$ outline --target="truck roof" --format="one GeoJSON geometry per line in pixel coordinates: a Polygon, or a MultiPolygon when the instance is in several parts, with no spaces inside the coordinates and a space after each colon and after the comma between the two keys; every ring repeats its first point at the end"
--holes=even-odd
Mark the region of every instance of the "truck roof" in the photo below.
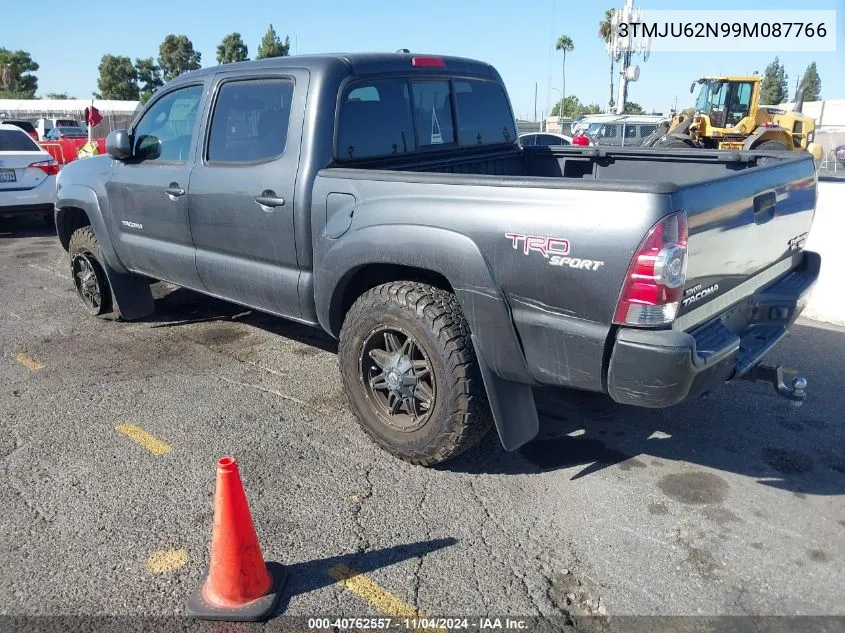
{"type": "Polygon", "coordinates": [[[223,70],[251,70],[277,68],[306,68],[318,74],[336,72],[338,68],[343,67],[351,74],[399,73],[413,70],[412,58],[436,58],[444,61],[445,68],[428,67],[417,69],[436,73],[441,72],[448,75],[457,73],[493,77],[500,80],[498,73],[487,63],[472,59],[453,56],[413,53],[358,52],[359,53],[341,53],[287,56],[232,63],[199,69],[183,74],[172,81],[177,82],[187,81],[223,70]]]}

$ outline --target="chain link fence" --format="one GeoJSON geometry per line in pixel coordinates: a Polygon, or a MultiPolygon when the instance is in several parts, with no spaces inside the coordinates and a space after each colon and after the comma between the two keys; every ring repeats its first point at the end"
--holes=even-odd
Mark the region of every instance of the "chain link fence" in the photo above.
{"type": "Polygon", "coordinates": [[[845,146],[845,127],[821,127],[816,129],[815,141],[821,145],[825,152],[823,160],[819,163],[819,177],[833,178],[845,180],[845,157],[838,157],[835,152],[836,148],[841,146],[845,146]]]}
{"type": "MultiPolygon", "coordinates": [[[[0,123],[4,119],[10,119],[28,121],[34,125],[39,119],[44,118],[61,119],[59,118],[73,119],[79,122],[83,127],[87,127],[85,121],[85,108],[76,108],[70,107],[59,112],[55,110],[31,110],[23,111],[12,109],[0,109],[0,123]]],[[[125,111],[121,112],[99,110],[103,120],[93,128],[93,138],[101,138],[107,136],[111,131],[128,127],[135,115],[135,112],[125,111]]]]}

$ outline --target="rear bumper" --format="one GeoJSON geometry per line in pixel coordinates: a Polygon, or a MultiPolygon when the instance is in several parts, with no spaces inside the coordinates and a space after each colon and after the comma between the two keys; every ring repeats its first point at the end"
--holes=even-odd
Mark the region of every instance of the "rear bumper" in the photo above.
{"type": "Polygon", "coordinates": [[[43,203],[39,204],[11,205],[0,205],[0,218],[4,218],[30,216],[52,216],[54,212],[54,204],[50,203],[43,203]]]}
{"type": "Polygon", "coordinates": [[[56,175],[50,175],[31,189],[7,190],[0,191],[0,218],[34,215],[53,215],[55,203],[57,197],[56,182],[56,175]]]}
{"type": "Polygon", "coordinates": [[[805,307],[819,274],[821,259],[817,253],[805,251],[801,264],[786,275],[691,331],[619,329],[608,368],[607,387],[609,395],[618,403],[654,408],[667,407],[709,390],[724,381],[741,377],[758,364],[784,335],[805,307]]]}

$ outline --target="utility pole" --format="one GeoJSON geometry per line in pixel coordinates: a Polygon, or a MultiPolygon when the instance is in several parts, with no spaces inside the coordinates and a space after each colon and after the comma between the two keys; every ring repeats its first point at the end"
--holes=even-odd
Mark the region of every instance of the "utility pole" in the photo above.
{"type": "Polygon", "coordinates": [[[537,110],[538,88],[538,83],[539,82],[535,81],[535,85],[534,106],[534,121],[537,121],[537,110]]]}
{"type": "Polygon", "coordinates": [[[616,114],[624,114],[628,91],[627,83],[637,81],[639,77],[639,66],[631,64],[635,53],[644,55],[643,61],[647,61],[650,53],[650,39],[645,37],[636,42],[629,27],[629,36],[621,37],[618,32],[618,25],[623,24],[643,23],[643,13],[641,9],[633,10],[633,0],[625,0],[625,8],[615,10],[611,23],[612,33],[611,41],[607,47],[608,52],[612,57],[620,62],[620,75],[616,108],[616,114]]]}

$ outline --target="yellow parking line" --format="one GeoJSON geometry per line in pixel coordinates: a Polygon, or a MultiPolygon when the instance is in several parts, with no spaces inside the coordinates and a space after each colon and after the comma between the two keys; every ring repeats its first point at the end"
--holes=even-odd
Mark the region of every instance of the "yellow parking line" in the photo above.
{"type": "Polygon", "coordinates": [[[44,364],[34,359],[27,354],[23,352],[18,352],[15,356],[15,360],[26,368],[31,371],[36,371],[44,368],[44,364]]]}
{"type": "Polygon", "coordinates": [[[132,439],[141,445],[154,455],[159,456],[172,452],[172,447],[166,443],[158,439],[135,424],[128,423],[126,424],[121,424],[115,427],[118,432],[132,439]]]}
{"type": "Polygon", "coordinates": [[[188,562],[188,552],[184,549],[178,549],[174,550],[160,550],[152,553],[147,561],[147,568],[150,572],[159,574],[169,572],[181,568],[188,562]]]}
{"type": "Polygon", "coordinates": [[[418,617],[422,616],[419,610],[406,603],[364,575],[344,565],[340,564],[329,569],[328,572],[337,582],[387,615],[394,617],[418,617]]]}

